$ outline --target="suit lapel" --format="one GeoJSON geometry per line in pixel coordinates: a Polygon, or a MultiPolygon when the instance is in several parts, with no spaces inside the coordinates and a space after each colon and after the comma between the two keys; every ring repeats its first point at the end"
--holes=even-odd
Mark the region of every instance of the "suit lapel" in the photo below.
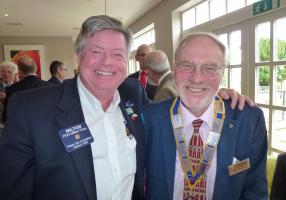
{"type": "MultiPolygon", "coordinates": [[[[75,77],[72,81],[64,83],[64,91],[62,97],[60,101],[59,107],[62,111],[62,113],[56,117],[60,130],[61,129],[67,128],[79,123],[84,122],[84,118],[81,106],[77,86],[77,82],[75,77]]],[[[96,190],[94,170],[93,163],[92,154],[90,145],[72,152],[70,154],[77,172],[88,196],[90,200],[96,199],[96,190]]]]}
{"type": "Polygon", "coordinates": [[[228,166],[232,164],[233,159],[236,147],[236,142],[238,134],[239,126],[239,125],[235,119],[233,119],[233,113],[235,112],[225,105],[226,107],[226,118],[225,118],[219,143],[217,147],[217,166],[216,177],[213,196],[213,200],[226,199],[227,199],[226,194],[225,192],[222,192],[222,190],[229,191],[230,189],[228,186],[229,181],[227,181],[229,177],[228,170],[228,166]]]}
{"type": "Polygon", "coordinates": [[[170,118],[169,111],[171,104],[174,101],[170,101],[170,103],[163,109],[164,111],[163,119],[157,121],[161,124],[160,125],[162,131],[160,131],[162,140],[162,144],[164,160],[165,171],[167,184],[168,189],[169,199],[173,199],[174,180],[175,174],[176,153],[176,145],[173,131],[172,124],[170,118]]]}

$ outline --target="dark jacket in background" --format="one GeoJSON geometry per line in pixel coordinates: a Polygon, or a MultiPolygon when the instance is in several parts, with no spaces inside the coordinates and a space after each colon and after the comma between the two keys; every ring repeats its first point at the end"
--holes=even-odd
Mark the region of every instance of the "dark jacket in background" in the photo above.
{"type": "MultiPolygon", "coordinates": [[[[157,86],[149,84],[149,83],[148,81],[145,89],[145,90],[149,99],[153,100],[157,87],[157,86]]],[[[139,79],[139,77],[140,71],[138,71],[134,73],[129,75],[128,77],[131,78],[139,79]]]]}
{"type": "Polygon", "coordinates": [[[31,89],[36,88],[48,86],[50,85],[50,83],[42,80],[35,75],[28,75],[18,82],[15,83],[7,87],[6,88],[6,97],[4,103],[4,107],[2,117],[2,122],[5,122],[7,118],[7,116],[6,115],[8,102],[12,94],[22,91],[31,89]]]}
{"type": "Polygon", "coordinates": [[[61,82],[57,77],[53,76],[47,81],[54,84],[61,84],[61,82]]]}
{"type": "Polygon", "coordinates": [[[285,200],[286,198],[286,153],[283,153],[278,156],[275,170],[272,185],[270,199],[273,200],[285,200]]]}

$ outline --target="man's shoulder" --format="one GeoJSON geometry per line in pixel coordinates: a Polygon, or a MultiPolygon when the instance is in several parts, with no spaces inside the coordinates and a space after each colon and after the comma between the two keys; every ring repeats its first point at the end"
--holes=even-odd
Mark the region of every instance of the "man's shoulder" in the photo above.
{"type": "Polygon", "coordinates": [[[19,96],[22,98],[20,99],[26,100],[26,99],[33,102],[39,102],[44,100],[46,101],[47,99],[52,101],[52,99],[57,98],[59,98],[59,96],[63,95],[65,88],[70,87],[71,84],[72,86],[72,80],[68,81],[64,84],[58,85],[51,84],[46,81],[41,80],[43,84],[47,86],[48,87],[44,87],[34,88],[30,90],[26,90],[17,92],[17,96],[19,96]]]}
{"type": "Polygon", "coordinates": [[[151,115],[154,114],[154,115],[161,114],[163,112],[167,112],[169,111],[174,100],[174,98],[172,98],[170,99],[158,102],[153,102],[143,107],[143,112],[146,113],[150,113],[151,115]]]}
{"type": "Polygon", "coordinates": [[[141,88],[140,82],[136,79],[127,77],[121,84],[118,89],[119,89],[119,92],[124,92],[122,91],[130,90],[130,92],[133,90],[139,90],[137,89],[141,88]]]}
{"type": "Polygon", "coordinates": [[[139,75],[140,71],[136,71],[138,72],[133,73],[128,76],[129,78],[133,78],[138,79],[139,77],[139,75]]]}
{"type": "Polygon", "coordinates": [[[237,105],[233,110],[230,106],[231,104],[231,100],[224,100],[225,110],[227,116],[234,119],[248,120],[250,119],[254,120],[259,118],[263,116],[263,112],[262,109],[256,106],[251,107],[246,103],[243,109],[244,110],[239,110],[237,105]]]}

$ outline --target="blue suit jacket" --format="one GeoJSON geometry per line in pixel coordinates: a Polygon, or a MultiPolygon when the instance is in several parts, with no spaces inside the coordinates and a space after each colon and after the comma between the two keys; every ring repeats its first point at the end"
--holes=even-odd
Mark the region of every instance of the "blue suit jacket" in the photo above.
{"type": "MultiPolygon", "coordinates": [[[[226,112],[226,116],[217,150],[217,168],[215,184],[213,196],[213,200],[263,199],[267,199],[266,159],[267,147],[267,138],[264,117],[262,111],[258,108],[245,107],[242,112],[237,109],[233,110],[230,107],[230,102],[226,101],[225,104],[226,112]],[[229,177],[228,166],[232,164],[234,157],[241,161],[249,157],[251,168],[229,177]]],[[[147,185],[147,200],[171,200],[173,197],[174,179],[175,175],[176,147],[173,130],[171,123],[169,112],[173,99],[158,103],[150,104],[143,109],[143,118],[145,123],[146,161],[147,185]]]]}
{"type": "MultiPolygon", "coordinates": [[[[70,153],[66,152],[65,148],[58,134],[58,130],[70,127],[79,123],[84,122],[84,118],[80,102],[77,86],[76,79],[65,81],[63,84],[41,89],[31,92],[22,92],[14,95],[9,103],[8,118],[0,146],[0,200],[15,199],[25,200],[30,199],[53,200],[96,200],[96,186],[92,156],[90,145],[77,150],[70,153]]],[[[141,119],[131,120],[126,111],[124,105],[125,101],[131,101],[134,105],[133,109],[135,113],[141,113],[141,107],[149,101],[142,87],[138,81],[126,79],[119,89],[121,99],[120,107],[127,123],[137,142],[136,153],[137,163],[137,168],[132,198],[134,200],[143,199],[144,179],[144,128],[141,119]]]]}

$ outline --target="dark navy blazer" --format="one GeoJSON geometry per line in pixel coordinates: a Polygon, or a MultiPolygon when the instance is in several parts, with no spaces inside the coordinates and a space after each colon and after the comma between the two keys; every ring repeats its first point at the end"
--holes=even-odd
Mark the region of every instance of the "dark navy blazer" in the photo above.
{"type": "MultiPolygon", "coordinates": [[[[217,170],[213,196],[213,200],[218,200],[267,199],[266,159],[267,149],[267,137],[264,117],[262,111],[258,107],[251,108],[246,106],[242,112],[237,109],[231,110],[229,101],[225,101],[226,115],[219,143],[217,149],[217,170]],[[232,164],[234,157],[239,160],[250,158],[250,169],[241,172],[230,177],[228,171],[228,166],[232,164]]],[[[150,104],[143,109],[143,116],[145,124],[146,160],[147,186],[147,200],[171,200],[173,197],[174,179],[175,175],[176,147],[173,130],[171,123],[169,112],[173,99],[158,103],[150,104]]]]}
{"type": "MultiPolygon", "coordinates": [[[[93,163],[92,154],[90,145],[70,153],[66,152],[65,148],[58,134],[59,130],[70,127],[79,123],[84,122],[84,117],[81,106],[77,86],[76,78],[66,81],[62,84],[29,92],[23,92],[15,94],[10,100],[8,112],[8,119],[0,146],[0,200],[13,199],[18,199],[25,200],[30,199],[53,200],[96,200],[96,186],[93,163]]],[[[134,120],[128,116],[124,103],[129,101],[134,104],[133,110],[140,116],[142,106],[150,102],[138,80],[126,79],[119,89],[121,100],[120,107],[130,130],[133,134],[137,142],[136,150],[137,168],[132,198],[134,200],[138,200],[143,199],[144,193],[144,128],[140,117],[134,120]]]]}

